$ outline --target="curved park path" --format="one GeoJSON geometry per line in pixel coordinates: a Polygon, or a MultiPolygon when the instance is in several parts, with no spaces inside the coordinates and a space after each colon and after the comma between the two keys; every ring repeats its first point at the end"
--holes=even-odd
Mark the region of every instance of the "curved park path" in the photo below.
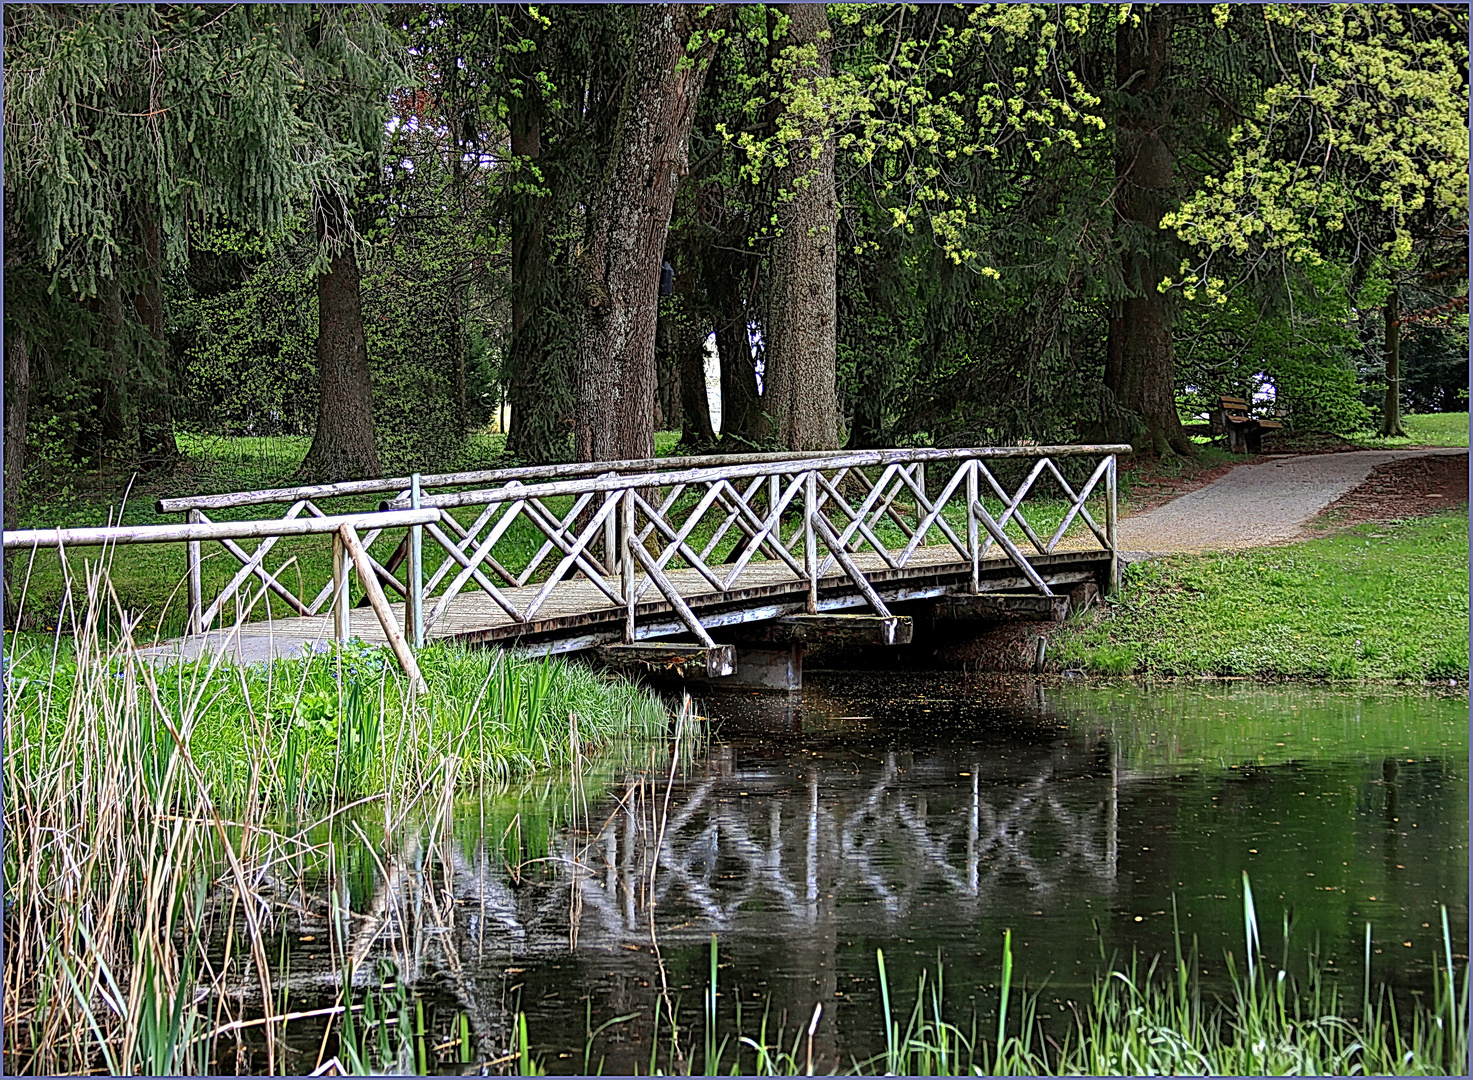
{"type": "Polygon", "coordinates": [[[1364,482],[1378,465],[1418,457],[1468,455],[1467,448],[1370,450],[1270,458],[1236,467],[1217,480],[1154,509],[1120,520],[1117,539],[1126,562],[1151,554],[1237,549],[1309,538],[1314,533],[1308,527],[1315,517],[1337,500],[1364,482]]]}

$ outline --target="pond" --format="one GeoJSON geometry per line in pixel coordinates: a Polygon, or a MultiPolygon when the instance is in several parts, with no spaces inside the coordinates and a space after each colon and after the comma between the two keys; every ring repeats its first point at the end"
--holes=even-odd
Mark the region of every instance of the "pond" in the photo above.
{"type": "Polygon", "coordinates": [[[1249,874],[1267,957],[1301,974],[1312,961],[1358,1007],[1369,922],[1372,976],[1404,1001],[1430,991],[1446,905],[1456,957],[1466,960],[1468,911],[1468,697],[1410,690],[1355,691],[1218,682],[1160,687],[1014,683],[948,674],[872,675],[811,672],[803,695],[718,695],[705,701],[710,737],[611,785],[547,783],[485,801],[446,803],[437,821],[396,831],[394,844],[337,846],[337,861],[299,883],[302,913],[277,943],[292,1009],[324,1001],[336,967],[320,906],[330,887],[345,892],[355,912],[361,986],[376,985],[388,960],[428,1006],[428,1030],[472,1032],[476,1061],[506,1054],[516,1012],[524,1012],[531,1051],[550,1072],[648,1073],[658,1009],[658,1067],[670,1070],[669,1012],[678,1006],[683,1053],[699,1038],[716,937],[721,1030],[754,1034],[763,1021],[789,1045],[823,1004],[812,1048],[816,1070],[844,1068],[885,1048],[876,952],[883,949],[892,1002],[908,1011],[922,973],[942,973],[949,1019],[993,1025],[1005,930],[1011,930],[1016,981],[1038,990],[1044,1027],[1062,1038],[1105,964],[1172,956],[1195,945],[1205,988],[1227,988],[1225,952],[1244,957],[1243,872],[1249,874]]]}

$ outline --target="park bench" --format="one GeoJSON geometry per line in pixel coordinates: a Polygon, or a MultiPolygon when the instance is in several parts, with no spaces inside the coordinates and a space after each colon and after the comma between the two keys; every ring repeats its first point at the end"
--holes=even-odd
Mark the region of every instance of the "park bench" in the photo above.
{"type": "Polygon", "coordinates": [[[1281,422],[1259,419],[1252,416],[1245,399],[1226,395],[1219,398],[1219,408],[1210,414],[1211,430],[1213,435],[1226,434],[1230,451],[1257,454],[1261,449],[1261,436],[1264,431],[1283,428],[1281,422]]]}

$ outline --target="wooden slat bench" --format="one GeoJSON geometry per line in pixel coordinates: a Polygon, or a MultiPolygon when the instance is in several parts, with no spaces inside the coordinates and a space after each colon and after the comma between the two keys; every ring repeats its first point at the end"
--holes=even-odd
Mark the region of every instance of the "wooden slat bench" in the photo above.
{"type": "Polygon", "coordinates": [[[1211,429],[1213,434],[1226,434],[1229,447],[1233,452],[1258,454],[1261,450],[1261,436],[1264,431],[1283,428],[1282,422],[1254,418],[1249,411],[1247,400],[1238,397],[1221,396],[1219,407],[1210,414],[1211,429]]]}

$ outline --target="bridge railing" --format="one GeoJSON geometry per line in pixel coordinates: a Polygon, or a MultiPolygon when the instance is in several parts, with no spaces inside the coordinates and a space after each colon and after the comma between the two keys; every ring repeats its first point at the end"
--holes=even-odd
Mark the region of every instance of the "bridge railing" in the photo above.
{"type": "Polygon", "coordinates": [[[981,563],[1001,553],[1039,593],[1052,592],[1029,558],[1082,544],[1109,555],[1115,581],[1116,457],[1126,446],[1094,445],[734,455],[628,461],[363,481],[160,501],[160,510],[187,512],[184,524],[71,530],[27,530],[5,534],[6,549],[180,541],[187,547],[188,633],[201,635],[222,620],[227,604],[255,585],[299,616],[317,615],[331,605],[335,637],[348,637],[349,569],[356,569],[365,594],[402,662],[431,633],[454,636],[452,605],[471,587],[490,601],[478,617],[531,630],[563,615],[622,609],[624,640],[669,632],[671,610],[690,633],[709,646],[713,640],[688,600],[749,590],[806,591],[809,612],[850,601],[820,595],[847,580],[877,614],[890,615],[870,575],[920,566],[970,566],[972,590],[979,589],[981,563]],[[300,550],[275,566],[266,561],[282,538],[316,535],[334,538],[330,566],[300,550]],[[240,567],[206,597],[203,547],[218,541],[240,567]],[[322,498],[373,493],[389,494],[378,512],[330,515],[317,504],[322,498]],[[281,517],[251,521],[211,521],[206,510],[289,503],[281,517]],[[398,631],[385,589],[404,599],[403,632],[398,631]],[[400,543],[382,563],[370,550],[397,539],[400,543]],[[489,487],[453,491],[479,479],[493,481],[489,487]],[[1050,528],[1041,527],[1040,506],[1051,512],[1050,528]],[[283,571],[296,564],[296,590],[283,571]],[[1053,487],[1053,500],[1029,500],[1053,487]],[[235,541],[257,540],[250,551],[235,541]]]}
{"type": "MultiPolygon", "coordinates": [[[[13,530],[3,532],[3,547],[7,550],[65,549],[140,544],[185,543],[188,554],[189,634],[205,633],[230,599],[239,600],[248,579],[259,578],[262,588],[284,600],[297,614],[313,615],[332,599],[336,638],[347,640],[349,624],[349,565],[357,569],[368,599],[400,663],[416,682],[421,682],[417,665],[389,607],[380,581],[393,576],[368,555],[358,530],[364,530],[370,540],[389,528],[416,530],[441,518],[443,512],[433,509],[408,509],[328,516],[312,506],[313,514],[301,515],[310,504],[299,502],[281,519],[213,522],[195,517],[183,524],[13,530]],[[330,537],[332,542],[331,579],[310,603],[297,596],[282,580],[293,559],[271,571],[265,568],[265,556],[285,537],[330,537]],[[219,592],[207,609],[203,603],[201,546],[216,541],[241,561],[242,567],[219,592]],[[235,541],[258,540],[255,551],[245,552],[235,541]]],[[[236,620],[237,630],[245,615],[236,620]]]]}
{"type": "MultiPolygon", "coordinates": [[[[1115,578],[1116,454],[1129,448],[1110,445],[865,451],[748,460],[647,472],[623,471],[531,484],[515,480],[487,489],[421,496],[418,505],[447,511],[442,521],[425,526],[441,557],[415,592],[427,610],[413,629],[416,641],[440,624],[461,592],[472,583],[510,620],[531,630],[546,614],[560,584],[580,577],[601,594],[600,604],[625,610],[624,640],[636,641],[641,603],[663,600],[697,639],[710,646],[713,639],[687,603],[693,595],[729,595],[744,589],[804,583],[810,613],[820,610],[820,583],[832,575],[848,579],[878,615],[891,614],[867,573],[949,561],[970,566],[973,589],[994,546],[1044,595],[1052,591],[1007,529],[1014,522],[1036,554],[1054,554],[1074,526],[1076,537],[1110,555],[1115,578]],[[1057,487],[1059,521],[1042,535],[1026,517],[1024,502],[1045,481],[1057,487]],[[1098,458],[1081,483],[1071,484],[1058,462],[1074,458],[1098,458]],[[1002,461],[1030,465],[1011,486],[999,480],[997,464],[1002,461]],[[462,524],[449,510],[480,508],[470,524],[462,524]],[[1103,523],[1085,504],[1102,494],[1103,523]],[[928,484],[927,466],[940,471],[928,484]]],[[[414,502],[413,495],[384,503],[388,509],[414,502]]]]}

